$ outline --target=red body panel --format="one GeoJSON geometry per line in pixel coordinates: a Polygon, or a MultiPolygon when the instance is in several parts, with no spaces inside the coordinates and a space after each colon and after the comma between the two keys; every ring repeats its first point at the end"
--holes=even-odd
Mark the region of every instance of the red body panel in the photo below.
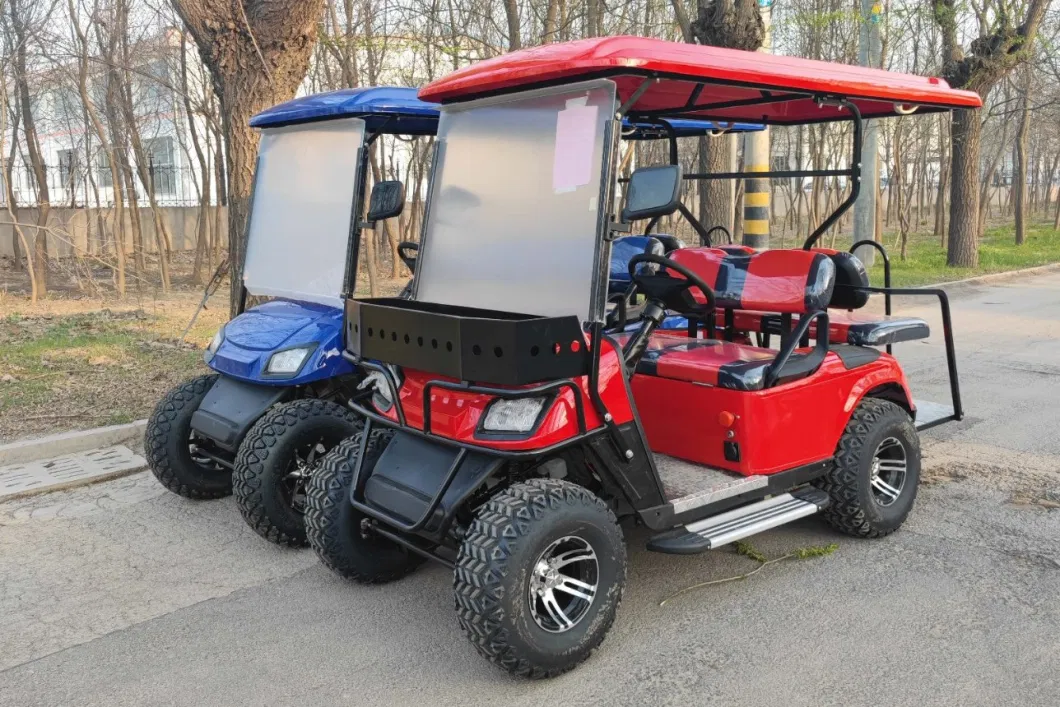
{"type": "Polygon", "coordinates": [[[656,452],[745,474],[771,474],[831,457],[854,407],[873,388],[890,383],[898,383],[910,400],[904,375],[894,358],[885,354],[876,361],[848,371],[833,353],[817,372],[810,377],[766,390],[751,392],[730,390],[655,376],[635,375],[632,380],[632,390],[651,449],[656,452]],[[726,440],[740,444],[741,461],[732,462],[725,459],[723,444],[726,440]],[[723,411],[736,415],[732,439],[717,418],[723,411]]]}
{"type": "Polygon", "coordinates": [[[760,98],[762,88],[783,96],[784,91],[808,94],[807,99],[715,109],[705,113],[683,113],[682,117],[702,117],[757,122],[793,123],[848,118],[849,113],[832,105],[817,105],[812,95],[853,97],[865,118],[899,114],[894,105],[922,105],[930,109],[977,108],[983,104],[976,92],[951,89],[945,80],[842,64],[639,37],[619,36],[550,44],[511,53],[472,64],[431,83],[420,90],[419,97],[426,101],[449,102],[505,91],[528,88],[548,82],[574,81],[605,74],[617,83],[620,102],[624,102],[642,85],[645,74],[654,73],[667,77],[651,86],[632,107],[633,112],[674,109],[685,105],[696,82],[716,83],[699,98],[699,105],[760,98]]]}
{"type": "MultiPolygon", "coordinates": [[[[569,439],[579,434],[573,393],[568,387],[560,392],[536,430],[528,438],[517,440],[492,438],[475,434],[481,419],[494,396],[434,387],[431,392],[431,432],[445,438],[499,450],[514,451],[542,449],[569,439]]],[[[622,370],[618,357],[621,353],[606,339],[602,347],[599,375],[601,397],[617,425],[632,421],[633,414],[622,378],[622,370]]],[[[404,378],[399,395],[408,426],[421,431],[424,427],[423,393],[426,383],[432,380],[456,381],[420,371],[404,369],[404,378]]],[[[584,411],[587,431],[599,428],[603,423],[591,402],[588,392],[588,375],[575,381],[579,388],[584,411]]],[[[397,421],[396,407],[384,414],[389,419],[397,421]]]]}

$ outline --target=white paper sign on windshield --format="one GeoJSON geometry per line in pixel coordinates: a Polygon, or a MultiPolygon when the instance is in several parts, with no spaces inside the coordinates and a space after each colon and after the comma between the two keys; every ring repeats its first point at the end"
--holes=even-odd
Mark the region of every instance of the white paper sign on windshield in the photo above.
{"type": "Polygon", "coordinates": [[[565,109],[558,112],[557,116],[552,185],[554,193],[570,192],[589,183],[591,179],[598,112],[598,105],[586,105],[588,96],[567,100],[565,109]]]}

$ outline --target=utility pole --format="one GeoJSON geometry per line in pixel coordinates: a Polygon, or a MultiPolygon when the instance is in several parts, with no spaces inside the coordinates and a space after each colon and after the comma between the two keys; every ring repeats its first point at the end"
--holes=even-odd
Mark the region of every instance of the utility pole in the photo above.
{"type": "MultiPolygon", "coordinates": [[[[758,249],[765,249],[769,247],[770,231],[770,180],[759,178],[745,178],[744,205],[743,244],[758,249]]],[[[770,132],[768,128],[763,130],[745,133],[744,140],[744,171],[749,173],[758,172],[768,172],[771,166],[770,151],[770,132]]],[[[758,51],[771,54],[771,17],[773,0],[757,0],[764,26],[764,34],[762,44],[758,51]]]]}
{"type": "MultiPolygon", "coordinates": [[[[878,240],[880,235],[875,233],[878,172],[878,143],[879,137],[877,120],[865,120],[862,149],[860,157],[862,181],[860,193],[854,208],[853,242],[864,240],[878,240]]],[[[881,55],[881,45],[879,27],[882,17],[882,0],[861,0],[861,19],[859,37],[859,62],[861,66],[879,68],[881,55]]],[[[868,266],[874,262],[875,250],[867,246],[859,249],[857,256],[868,266]]]]}

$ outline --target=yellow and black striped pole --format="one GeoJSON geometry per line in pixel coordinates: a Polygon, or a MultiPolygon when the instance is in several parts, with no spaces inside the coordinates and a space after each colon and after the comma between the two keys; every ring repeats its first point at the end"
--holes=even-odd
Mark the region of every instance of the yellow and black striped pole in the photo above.
{"type": "MultiPolygon", "coordinates": [[[[769,248],[770,230],[770,180],[763,178],[746,178],[745,183],[744,203],[743,244],[758,249],[769,248]]],[[[746,173],[769,171],[768,158],[768,135],[765,139],[765,163],[748,163],[745,168],[746,173]]],[[[751,158],[760,146],[752,144],[749,138],[745,143],[745,153],[751,158]]],[[[760,133],[752,133],[758,137],[760,133]]]]}
{"type": "MultiPolygon", "coordinates": [[[[770,233],[770,180],[766,178],[758,178],[748,177],[745,181],[743,214],[744,218],[743,231],[743,244],[758,249],[765,249],[769,247],[770,233]]],[[[770,171],[770,137],[768,128],[761,131],[745,133],[744,150],[745,173],[766,172],[770,171]]],[[[773,0],[757,0],[764,27],[763,43],[758,51],[771,54],[771,17],[773,0]]]]}

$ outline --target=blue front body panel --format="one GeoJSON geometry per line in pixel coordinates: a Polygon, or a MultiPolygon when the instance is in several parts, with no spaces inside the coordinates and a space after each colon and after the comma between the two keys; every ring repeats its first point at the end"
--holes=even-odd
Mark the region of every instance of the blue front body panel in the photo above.
{"type": "Polygon", "coordinates": [[[318,304],[279,300],[275,300],[253,308],[241,314],[226,324],[224,341],[212,357],[207,354],[207,364],[218,373],[245,381],[272,386],[295,386],[349,374],[355,371],[354,366],[342,356],[343,342],[343,309],[318,304]],[[283,377],[266,373],[264,369],[273,353],[302,345],[316,346],[296,375],[283,377]]]}

